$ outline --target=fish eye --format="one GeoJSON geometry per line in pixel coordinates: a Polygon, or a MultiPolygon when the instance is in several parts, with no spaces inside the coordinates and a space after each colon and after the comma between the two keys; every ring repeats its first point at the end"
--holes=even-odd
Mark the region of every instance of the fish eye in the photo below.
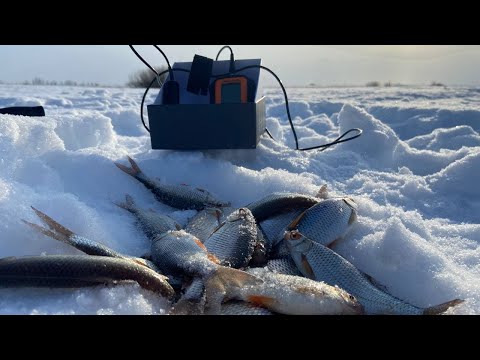
{"type": "Polygon", "coordinates": [[[301,234],[297,231],[292,231],[291,234],[291,238],[295,240],[297,240],[301,238],[301,234]]]}

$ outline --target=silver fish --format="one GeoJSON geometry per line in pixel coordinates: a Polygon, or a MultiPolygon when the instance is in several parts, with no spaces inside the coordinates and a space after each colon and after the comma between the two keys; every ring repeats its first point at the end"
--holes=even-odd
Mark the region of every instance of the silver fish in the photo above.
{"type": "Polygon", "coordinates": [[[100,256],[76,255],[49,255],[47,256],[36,256],[14,257],[0,259],[0,286],[17,287],[21,286],[38,287],[70,287],[89,286],[130,280],[135,281],[144,288],[158,293],[170,299],[174,296],[174,291],[167,281],[166,277],[146,267],[124,259],[100,256]]]}
{"type": "Polygon", "coordinates": [[[185,228],[185,231],[193,235],[197,238],[203,243],[207,240],[210,235],[218,228],[229,214],[235,210],[235,209],[229,207],[225,208],[207,208],[199,212],[193,217],[189,220],[185,228]]]}
{"type": "Polygon", "coordinates": [[[223,315],[273,315],[273,313],[266,309],[247,302],[239,301],[229,301],[222,304],[220,314],[223,315]]]}
{"type": "Polygon", "coordinates": [[[357,206],[353,200],[349,198],[335,198],[331,199],[327,199],[308,209],[288,226],[288,230],[297,230],[306,237],[326,246],[332,246],[334,242],[342,238],[348,231],[357,218],[357,206]]]}
{"type": "Polygon", "coordinates": [[[253,202],[246,206],[252,213],[258,223],[277,214],[292,210],[305,210],[319,203],[323,199],[302,194],[292,193],[272,193],[259,200],[253,202]]]}
{"type": "Polygon", "coordinates": [[[219,228],[217,228],[205,242],[205,246],[208,252],[214,255],[220,260],[223,265],[235,268],[245,267],[249,262],[252,256],[257,240],[257,227],[254,218],[249,210],[245,208],[240,208],[229,215],[219,228]]]}
{"type": "Polygon", "coordinates": [[[274,247],[278,244],[283,241],[283,237],[287,227],[306,210],[302,207],[298,209],[291,210],[274,215],[260,222],[259,225],[265,235],[266,240],[265,243],[266,243],[267,253],[270,253],[274,247]]]}
{"type": "Polygon", "coordinates": [[[279,274],[260,268],[252,268],[247,272],[265,280],[259,284],[248,285],[237,289],[231,294],[231,298],[246,301],[266,308],[272,311],[284,314],[303,315],[346,314],[363,314],[363,308],[354,297],[338,287],[334,287],[326,284],[301,277],[279,274]]]}
{"type": "Polygon", "coordinates": [[[298,268],[304,276],[318,281],[322,281],[333,286],[337,285],[356,297],[364,307],[367,314],[399,314],[406,315],[439,314],[451,307],[464,301],[457,299],[436,306],[425,309],[412,305],[385,292],[373,285],[367,276],[358,270],[355,266],[333,251],[328,248],[309,239],[296,230],[292,231],[286,232],[285,239],[290,249],[292,257],[298,268]]]}
{"type": "Polygon", "coordinates": [[[166,232],[172,230],[180,230],[181,226],[168,216],[157,213],[151,210],[145,210],[138,207],[131,196],[127,194],[126,197],[126,201],[123,203],[117,203],[118,206],[130,212],[135,215],[139,222],[141,228],[148,238],[152,240],[158,235],[166,232]]]}
{"type": "Polygon", "coordinates": [[[162,184],[146,176],[141,170],[134,160],[128,157],[131,167],[130,167],[117,163],[114,164],[123,171],[135,178],[151,191],[159,201],[176,208],[185,210],[190,209],[201,210],[207,207],[218,207],[229,206],[229,203],[224,202],[217,199],[210,193],[203,189],[197,188],[193,188],[187,185],[176,185],[162,184]]]}
{"type": "Polygon", "coordinates": [[[273,259],[268,261],[266,267],[269,271],[281,274],[287,275],[298,276],[302,276],[301,272],[298,269],[293,259],[289,255],[288,257],[277,259],[273,259]]]}
{"type": "Polygon", "coordinates": [[[185,275],[193,278],[198,277],[204,280],[206,301],[209,312],[217,314],[220,312],[221,304],[225,297],[229,298],[229,295],[239,287],[261,283],[264,282],[260,279],[240,270],[229,268],[219,265],[220,261],[213,255],[208,253],[204,245],[195,237],[182,230],[183,231],[171,231],[158,236],[154,241],[152,248],[152,260],[165,274],[180,275],[185,275]]]}
{"type": "Polygon", "coordinates": [[[60,224],[47,215],[33,207],[32,208],[37,215],[48,227],[48,229],[27,221],[23,220],[22,221],[37,231],[56,240],[67,244],[89,255],[111,257],[129,260],[150,268],[156,271],[158,270],[156,266],[147,260],[141,258],[124,255],[115,251],[100,243],[78,235],[69,229],[60,224]]]}

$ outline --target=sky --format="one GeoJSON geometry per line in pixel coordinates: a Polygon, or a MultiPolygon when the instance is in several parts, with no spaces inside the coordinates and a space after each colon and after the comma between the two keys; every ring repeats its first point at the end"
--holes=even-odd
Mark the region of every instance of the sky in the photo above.
{"type": "MultiPolygon", "coordinates": [[[[324,86],[331,85],[362,85],[370,81],[391,82],[409,84],[429,84],[433,81],[441,82],[447,85],[480,85],[480,74],[478,70],[480,62],[480,46],[454,45],[314,45],[231,45],[237,59],[248,58],[262,58],[262,64],[274,70],[287,86],[299,86],[313,84],[324,86]]],[[[94,82],[109,85],[122,85],[126,83],[130,74],[146,67],[136,58],[127,45],[1,45],[0,49],[0,82],[20,82],[38,77],[48,80],[72,80],[80,82],[94,82]]],[[[215,45],[159,45],[169,58],[172,64],[177,61],[191,61],[196,54],[214,58],[221,46],[215,45]]],[[[136,48],[153,65],[164,65],[164,60],[152,46],[141,45],[136,48]]],[[[272,85],[276,83],[266,73],[264,77],[266,85],[272,85]]],[[[228,59],[228,51],[224,51],[221,58],[228,59]]]]}

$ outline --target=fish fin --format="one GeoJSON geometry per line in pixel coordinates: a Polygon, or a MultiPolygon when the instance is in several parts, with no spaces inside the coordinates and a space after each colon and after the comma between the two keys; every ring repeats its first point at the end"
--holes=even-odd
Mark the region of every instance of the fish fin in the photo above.
{"type": "Polygon", "coordinates": [[[195,238],[194,241],[199,247],[207,253],[207,256],[209,260],[217,264],[220,264],[220,260],[213,254],[208,252],[208,251],[204,244],[197,238],[195,238]]]}
{"type": "Polygon", "coordinates": [[[134,177],[142,173],[141,169],[139,167],[136,163],[131,157],[127,156],[128,160],[131,165],[131,167],[128,167],[119,163],[115,162],[114,164],[120,169],[126,173],[134,177]]]}
{"type": "Polygon", "coordinates": [[[21,219],[21,221],[28,225],[37,231],[47,236],[59,241],[64,242],[68,242],[68,238],[66,238],[62,235],[42,227],[36,224],[29,222],[25,220],[21,219]]]}
{"type": "Polygon", "coordinates": [[[381,283],[370,275],[362,272],[362,273],[367,279],[370,283],[379,289],[387,293],[390,293],[388,287],[381,283]]]}
{"type": "Polygon", "coordinates": [[[327,185],[325,184],[321,186],[319,190],[315,196],[316,198],[321,199],[327,199],[328,197],[328,192],[327,185]]]}
{"type": "Polygon", "coordinates": [[[269,308],[274,305],[276,301],[274,298],[266,296],[258,295],[250,295],[246,297],[247,301],[257,306],[266,307],[264,308],[269,308]]]}
{"type": "Polygon", "coordinates": [[[304,211],[291,223],[287,226],[288,231],[289,230],[293,230],[296,229],[299,223],[303,217],[306,211],[304,211]]]}
{"type": "Polygon", "coordinates": [[[220,314],[221,303],[225,300],[235,297],[238,288],[241,288],[247,286],[262,284],[264,280],[240,270],[236,269],[219,266],[212,275],[207,278],[205,282],[206,302],[209,314],[220,314]]]}
{"type": "Polygon", "coordinates": [[[216,208],[207,208],[205,210],[215,216],[217,220],[218,225],[222,224],[221,223],[221,220],[223,213],[220,209],[216,208]]]}
{"type": "Polygon", "coordinates": [[[132,196],[128,194],[126,194],[125,199],[126,197],[126,201],[124,202],[112,202],[119,207],[128,211],[133,212],[133,209],[135,205],[135,203],[132,196]]]}
{"type": "Polygon", "coordinates": [[[353,223],[357,221],[358,217],[356,212],[354,211],[352,211],[352,213],[349,219],[348,224],[348,225],[352,225],[353,223]]]}
{"type": "Polygon", "coordinates": [[[304,254],[303,253],[301,257],[301,261],[303,268],[309,279],[315,279],[315,276],[312,268],[308,261],[308,260],[304,254]]]}
{"type": "Polygon", "coordinates": [[[430,307],[425,309],[423,313],[425,315],[438,315],[443,313],[449,309],[449,308],[460,304],[464,302],[466,300],[457,299],[455,299],[441,304],[430,307]]]}
{"type": "Polygon", "coordinates": [[[69,238],[74,235],[76,235],[72,231],[65,227],[60,224],[44,213],[40,211],[32,206],[31,208],[32,208],[40,219],[53,231],[59,233],[68,238],[69,238]]]}
{"type": "Polygon", "coordinates": [[[209,237],[210,237],[215,233],[226,224],[226,221],[224,221],[224,222],[218,225],[212,232],[209,237]]]}

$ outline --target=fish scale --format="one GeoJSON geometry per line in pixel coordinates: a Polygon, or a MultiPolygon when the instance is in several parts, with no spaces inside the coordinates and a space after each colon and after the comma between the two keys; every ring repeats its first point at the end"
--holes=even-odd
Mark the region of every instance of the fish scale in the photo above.
{"type": "Polygon", "coordinates": [[[273,313],[265,308],[259,307],[249,303],[241,301],[229,301],[229,302],[222,304],[220,314],[223,315],[273,315],[273,313]]]}
{"type": "Polygon", "coordinates": [[[305,211],[299,220],[296,227],[298,231],[308,238],[323,245],[328,246],[336,240],[344,236],[356,219],[356,205],[350,199],[342,198],[337,199],[327,199],[305,211]]]}
{"type": "Polygon", "coordinates": [[[185,231],[193,235],[199,239],[203,243],[207,240],[210,235],[218,228],[228,215],[236,209],[229,207],[223,208],[208,208],[198,212],[196,215],[189,220],[187,226],[185,227],[185,231]]]}
{"type": "Polygon", "coordinates": [[[293,193],[272,193],[257,201],[250,203],[247,207],[251,211],[257,222],[260,222],[277,214],[283,212],[290,210],[305,210],[317,204],[322,201],[321,199],[303,194],[293,193]]]}
{"type": "Polygon", "coordinates": [[[225,265],[235,268],[240,268],[246,266],[251,259],[257,240],[257,229],[255,219],[249,210],[245,208],[240,208],[229,215],[225,221],[205,242],[205,246],[208,251],[213,254],[225,265]]]}
{"type": "MultiPolygon", "coordinates": [[[[292,256],[298,268],[304,276],[312,278],[318,281],[324,282],[333,286],[338,286],[357,298],[360,303],[364,306],[366,314],[381,314],[418,315],[426,313],[426,309],[417,307],[399,299],[385,292],[373,285],[366,275],[361,272],[352,264],[332,250],[305,237],[295,240],[296,239],[287,240],[292,256]]],[[[455,300],[450,303],[455,306],[460,300],[455,300]]]]}
{"type": "Polygon", "coordinates": [[[121,203],[117,204],[121,208],[125,209],[135,215],[138,220],[140,227],[144,232],[147,237],[152,240],[158,235],[166,232],[172,230],[180,230],[181,226],[168,216],[157,213],[151,210],[145,210],[138,207],[131,196],[127,194],[125,203],[121,203]]]}
{"type": "Polygon", "coordinates": [[[289,254],[288,257],[277,259],[269,260],[266,267],[268,270],[277,273],[287,275],[302,276],[301,272],[298,269],[295,263],[289,254]]]}
{"type": "Polygon", "coordinates": [[[219,266],[212,262],[208,257],[207,251],[198,244],[199,240],[192,235],[184,231],[170,231],[157,237],[152,245],[152,260],[165,274],[181,275],[185,272],[189,275],[207,276],[219,266]]]}

